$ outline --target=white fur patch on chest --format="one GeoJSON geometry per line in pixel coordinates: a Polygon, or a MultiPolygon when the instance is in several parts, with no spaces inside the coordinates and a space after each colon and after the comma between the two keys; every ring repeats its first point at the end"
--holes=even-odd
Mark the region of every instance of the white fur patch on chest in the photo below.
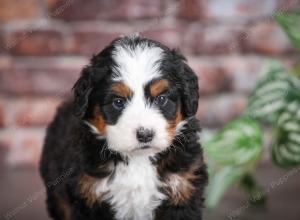
{"type": "Polygon", "coordinates": [[[113,209],[116,213],[116,219],[121,220],[152,220],[154,216],[154,211],[161,203],[161,202],[166,196],[157,189],[161,186],[161,182],[158,179],[156,169],[151,162],[148,157],[142,156],[137,156],[130,159],[128,164],[120,163],[116,166],[113,180],[106,182],[105,180],[105,186],[102,185],[95,191],[99,193],[105,191],[106,191],[105,199],[111,204],[113,209]]]}

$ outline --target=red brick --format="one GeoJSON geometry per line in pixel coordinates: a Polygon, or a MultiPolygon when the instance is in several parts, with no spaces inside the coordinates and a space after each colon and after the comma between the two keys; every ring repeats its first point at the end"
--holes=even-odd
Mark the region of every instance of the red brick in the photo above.
{"type": "Polygon", "coordinates": [[[95,28],[95,25],[91,24],[92,25],[87,25],[83,27],[76,28],[73,32],[72,34],[72,38],[70,41],[70,45],[68,51],[69,53],[73,53],[90,55],[99,53],[99,52],[113,40],[121,34],[120,32],[111,32],[103,31],[104,27],[99,27],[95,28]]]}
{"type": "MultiPolygon", "coordinates": [[[[62,5],[60,4],[66,3],[67,6],[68,2],[66,1],[58,0],[45,0],[45,2],[47,9],[56,9],[54,8],[58,5],[62,5]]],[[[71,1],[69,2],[70,4],[71,2],[71,1]]]]}
{"type": "MultiPolygon", "coordinates": [[[[249,95],[255,87],[257,80],[262,68],[267,61],[269,57],[261,57],[250,55],[245,56],[235,55],[229,56],[220,56],[188,57],[188,60],[191,66],[198,75],[199,77],[200,95],[204,96],[209,95],[225,92],[233,92],[241,94],[249,95]]],[[[286,65],[287,69],[291,68],[296,61],[295,57],[291,56],[280,60],[286,65]]]]}
{"type": "Polygon", "coordinates": [[[204,16],[204,12],[203,7],[204,1],[200,0],[183,0],[181,1],[180,2],[180,6],[178,12],[178,16],[179,18],[183,18],[189,20],[195,20],[200,18],[204,16]]]}
{"type": "Polygon", "coordinates": [[[242,28],[237,25],[233,26],[225,25],[211,25],[204,27],[201,25],[191,25],[187,30],[184,36],[184,43],[183,48],[185,48],[185,51],[194,54],[223,54],[232,53],[236,52],[240,50],[240,45],[239,40],[242,34],[242,28]]]}
{"type": "MultiPolygon", "coordinates": [[[[180,39],[181,29],[178,27],[165,27],[161,26],[163,27],[155,27],[147,29],[148,30],[141,31],[141,34],[146,37],[156,40],[166,45],[171,48],[178,48],[180,45],[180,39]]],[[[158,24],[153,23],[152,26],[156,26],[158,24]]]]}
{"type": "Polygon", "coordinates": [[[239,40],[242,36],[242,32],[241,28],[237,27],[236,28],[237,24],[235,27],[228,26],[224,26],[210,27],[206,29],[205,28],[204,41],[204,48],[207,53],[217,54],[224,53],[234,53],[240,50],[240,47],[239,40]]]}
{"type": "Polygon", "coordinates": [[[211,62],[207,62],[204,60],[189,59],[189,63],[192,68],[198,76],[199,80],[200,93],[201,95],[214,94],[220,92],[228,91],[232,88],[232,83],[231,79],[227,76],[223,65],[215,65],[217,64],[211,62]]]}
{"type": "MultiPolygon", "coordinates": [[[[23,147],[22,152],[22,154],[26,153],[25,154],[27,157],[22,156],[24,155],[20,155],[20,162],[24,163],[25,164],[37,166],[40,160],[40,158],[43,142],[43,137],[39,138],[38,138],[34,136],[30,136],[25,138],[24,138],[21,143],[23,147]]],[[[15,160],[14,163],[18,162],[18,160],[15,160]]],[[[19,155],[16,155],[16,159],[18,156],[19,155]]],[[[17,151],[16,154],[18,153],[17,151]]]]}
{"type": "Polygon", "coordinates": [[[13,103],[14,107],[16,108],[15,119],[15,123],[19,126],[25,127],[30,126],[44,126],[48,124],[53,119],[54,115],[56,112],[57,107],[61,102],[63,100],[51,98],[45,98],[43,99],[22,99],[22,101],[18,101],[17,103],[13,103]]]}
{"type": "Polygon", "coordinates": [[[67,88],[71,88],[72,84],[71,81],[75,82],[75,75],[71,74],[74,71],[62,70],[56,68],[42,69],[37,69],[29,68],[23,69],[19,68],[15,68],[1,75],[1,90],[6,93],[14,95],[44,95],[60,93],[63,94],[67,92],[67,88]]]}
{"type": "MultiPolygon", "coordinates": [[[[200,76],[200,85],[205,88],[202,88],[204,94],[209,94],[224,91],[220,88],[226,88],[225,91],[232,91],[238,94],[243,94],[248,95],[251,93],[255,86],[262,69],[269,59],[268,57],[248,55],[244,56],[236,55],[230,55],[232,56],[204,57],[194,58],[190,58],[191,65],[200,76]],[[212,72],[218,72],[219,69],[219,75],[215,76],[224,79],[224,83],[228,82],[227,87],[221,83],[213,83],[213,81],[206,81],[201,84],[201,68],[206,68],[212,72]],[[205,87],[210,87],[209,82],[211,82],[214,89],[211,90],[205,87]],[[214,88],[213,85],[217,86],[214,88]]],[[[288,69],[292,68],[297,61],[297,58],[292,55],[278,59],[284,64],[287,70],[288,69]]]]}
{"type": "Polygon", "coordinates": [[[197,24],[193,24],[189,26],[184,30],[184,34],[185,33],[182,37],[183,41],[183,51],[186,53],[193,54],[197,54],[201,48],[203,44],[204,37],[204,33],[203,26],[197,24]]]}
{"type": "Polygon", "coordinates": [[[159,17],[163,15],[163,4],[162,6],[163,1],[157,0],[148,1],[148,0],[130,0],[126,3],[128,4],[128,8],[126,17],[130,19],[138,19],[155,18],[159,17]]]}
{"type": "Polygon", "coordinates": [[[15,59],[11,68],[9,68],[0,72],[0,91],[7,94],[14,95],[33,95],[37,96],[46,95],[50,95],[58,97],[63,97],[70,92],[73,85],[78,78],[81,70],[84,65],[88,64],[88,60],[76,58],[34,58],[30,59],[15,59]]]}
{"type": "Polygon", "coordinates": [[[276,23],[267,22],[265,23],[259,23],[252,26],[248,28],[247,36],[244,40],[243,45],[243,51],[247,53],[259,53],[269,55],[278,55],[291,52],[294,50],[286,35],[282,30],[276,23]]]}
{"type": "Polygon", "coordinates": [[[3,102],[0,102],[0,128],[3,128],[5,124],[5,117],[4,106],[3,102]]]}
{"type": "Polygon", "coordinates": [[[7,129],[0,134],[0,144],[5,148],[7,153],[5,159],[5,163],[8,167],[12,167],[37,166],[39,161],[45,132],[45,128],[43,126],[42,128],[30,129],[19,129],[15,128],[7,129]],[[12,137],[13,134],[13,139],[12,137]]]}
{"type": "Polygon", "coordinates": [[[37,28],[31,28],[33,29],[27,28],[29,29],[18,30],[10,34],[6,41],[7,48],[12,54],[21,55],[33,55],[31,56],[38,55],[55,55],[64,52],[64,46],[63,37],[62,33],[56,30],[44,30],[37,28]]]}
{"type": "Polygon", "coordinates": [[[40,16],[41,16],[40,5],[40,4],[39,0],[28,0],[24,1],[16,0],[1,0],[0,15],[0,20],[5,21],[7,21],[15,19],[29,19],[36,18],[40,16]]]}
{"type": "Polygon", "coordinates": [[[205,13],[204,17],[213,19],[222,20],[225,18],[229,18],[234,20],[238,18],[253,18],[271,16],[273,15],[277,8],[277,0],[263,0],[265,1],[257,0],[249,1],[245,0],[225,1],[213,0],[205,1],[205,4],[203,5],[205,13]]]}
{"type": "Polygon", "coordinates": [[[0,135],[0,172],[4,167],[4,169],[7,168],[7,159],[8,153],[13,143],[12,142],[11,138],[8,138],[7,132],[2,132],[5,130],[1,130],[0,135]]]}
{"type": "Polygon", "coordinates": [[[218,63],[221,63],[228,78],[230,78],[232,82],[232,90],[237,93],[242,93],[250,95],[249,94],[251,93],[255,86],[259,75],[263,66],[267,59],[268,58],[262,58],[250,56],[231,56],[233,57],[228,57],[224,59],[220,62],[218,63]]]}
{"type": "Polygon", "coordinates": [[[1,72],[7,69],[11,68],[12,64],[12,58],[9,56],[2,55],[4,56],[0,56],[0,75],[1,73],[1,72]]]}
{"type": "Polygon", "coordinates": [[[300,9],[300,0],[278,0],[277,3],[277,11],[282,11],[280,12],[289,11],[295,11],[300,9]]]}
{"type": "Polygon", "coordinates": [[[0,141],[0,169],[1,173],[3,169],[4,170],[6,167],[6,166],[5,162],[7,154],[7,149],[4,145],[4,143],[1,143],[1,139],[0,141]]]}
{"type": "Polygon", "coordinates": [[[225,95],[221,95],[214,98],[200,98],[199,103],[199,110],[198,108],[197,118],[199,118],[201,123],[203,127],[218,127],[222,126],[238,116],[244,111],[247,101],[247,97],[231,94],[227,94],[225,95]]]}
{"type": "Polygon", "coordinates": [[[4,53],[6,50],[5,41],[4,40],[3,31],[4,30],[0,29],[0,54],[4,53]]]}
{"type": "Polygon", "coordinates": [[[120,20],[153,18],[162,15],[162,5],[161,1],[157,0],[152,1],[142,0],[132,0],[116,1],[118,0],[104,1],[94,0],[84,1],[66,0],[68,1],[58,0],[50,0],[48,2],[48,9],[50,14],[54,17],[66,20],[80,20],[103,19],[120,20]]]}

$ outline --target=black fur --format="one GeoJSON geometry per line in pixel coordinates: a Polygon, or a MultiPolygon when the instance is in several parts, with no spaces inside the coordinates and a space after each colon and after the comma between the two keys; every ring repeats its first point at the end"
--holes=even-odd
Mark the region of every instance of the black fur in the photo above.
{"type": "MultiPolygon", "coordinates": [[[[161,68],[166,78],[171,82],[171,87],[174,91],[168,94],[174,106],[181,105],[184,117],[188,121],[183,130],[183,135],[178,136],[174,139],[170,150],[156,155],[152,163],[157,167],[159,178],[164,181],[167,173],[177,173],[187,171],[194,162],[200,160],[201,162],[193,174],[199,178],[191,182],[196,190],[188,201],[175,206],[171,198],[167,198],[155,211],[155,220],[163,220],[197,220],[202,219],[203,191],[207,181],[207,174],[202,155],[202,150],[198,141],[199,123],[194,117],[198,106],[198,86],[197,77],[187,65],[182,55],[175,51],[171,50],[157,42],[142,38],[131,39],[126,37],[115,41],[92,59],[91,64],[84,68],[79,79],[73,87],[74,97],[68,100],[59,108],[55,118],[48,128],[40,165],[40,172],[46,186],[47,194],[47,203],[50,216],[54,219],[94,220],[114,220],[114,213],[108,202],[104,201],[95,203],[91,206],[88,205],[86,199],[82,197],[79,187],[80,177],[84,174],[100,179],[109,175],[113,172],[104,166],[111,161],[115,164],[128,162],[118,153],[105,149],[105,140],[97,139],[97,137],[83,121],[93,117],[93,110],[97,104],[105,106],[109,93],[108,89],[111,82],[112,67],[116,65],[111,58],[111,52],[115,43],[120,41],[134,48],[137,44],[154,45],[163,48],[165,55],[161,68]]],[[[115,116],[105,116],[106,123],[114,124],[117,119],[117,112],[115,116]]],[[[169,118],[176,112],[165,111],[169,118]]],[[[169,110],[177,108],[171,106],[169,110]]],[[[162,188],[163,193],[168,194],[162,188]]],[[[109,109],[103,111],[114,111],[109,109]]]]}

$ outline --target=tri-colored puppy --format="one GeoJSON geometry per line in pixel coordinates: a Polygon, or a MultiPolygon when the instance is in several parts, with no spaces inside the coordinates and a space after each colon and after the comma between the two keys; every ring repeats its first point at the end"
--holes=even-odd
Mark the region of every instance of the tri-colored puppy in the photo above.
{"type": "Polygon", "coordinates": [[[82,70],[81,76],[73,87],[74,98],[66,101],[59,109],[54,121],[50,124],[45,141],[41,162],[40,170],[47,189],[47,201],[49,213],[54,219],[79,220],[109,220],[113,219],[120,220],[200,220],[202,215],[203,191],[207,181],[207,174],[198,137],[200,127],[195,115],[198,105],[198,79],[181,54],[155,41],[135,35],[116,39],[101,52],[92,58],[91,63],[82,70]],[[49,184],[58,179],[55,184],[49,184]]]}

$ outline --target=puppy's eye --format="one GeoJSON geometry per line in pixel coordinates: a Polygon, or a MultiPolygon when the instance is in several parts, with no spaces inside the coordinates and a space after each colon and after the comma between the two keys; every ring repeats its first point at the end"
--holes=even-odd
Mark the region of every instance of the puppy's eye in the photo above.
{"type": "Polygon", "coordinates": [[[118,110],[120,110],[124,109],[126,102],[126,100],[122,98],[115,98],[113,101],[113,107],[118,110]]]}
{"type": "Polygon", "coordinates": [[[156,97],[155,96],[154,102],[155,104],[161,107],[165,106],[167,104],[168,100],[168,98],[164,95],[160,95],[156,97]]]}

